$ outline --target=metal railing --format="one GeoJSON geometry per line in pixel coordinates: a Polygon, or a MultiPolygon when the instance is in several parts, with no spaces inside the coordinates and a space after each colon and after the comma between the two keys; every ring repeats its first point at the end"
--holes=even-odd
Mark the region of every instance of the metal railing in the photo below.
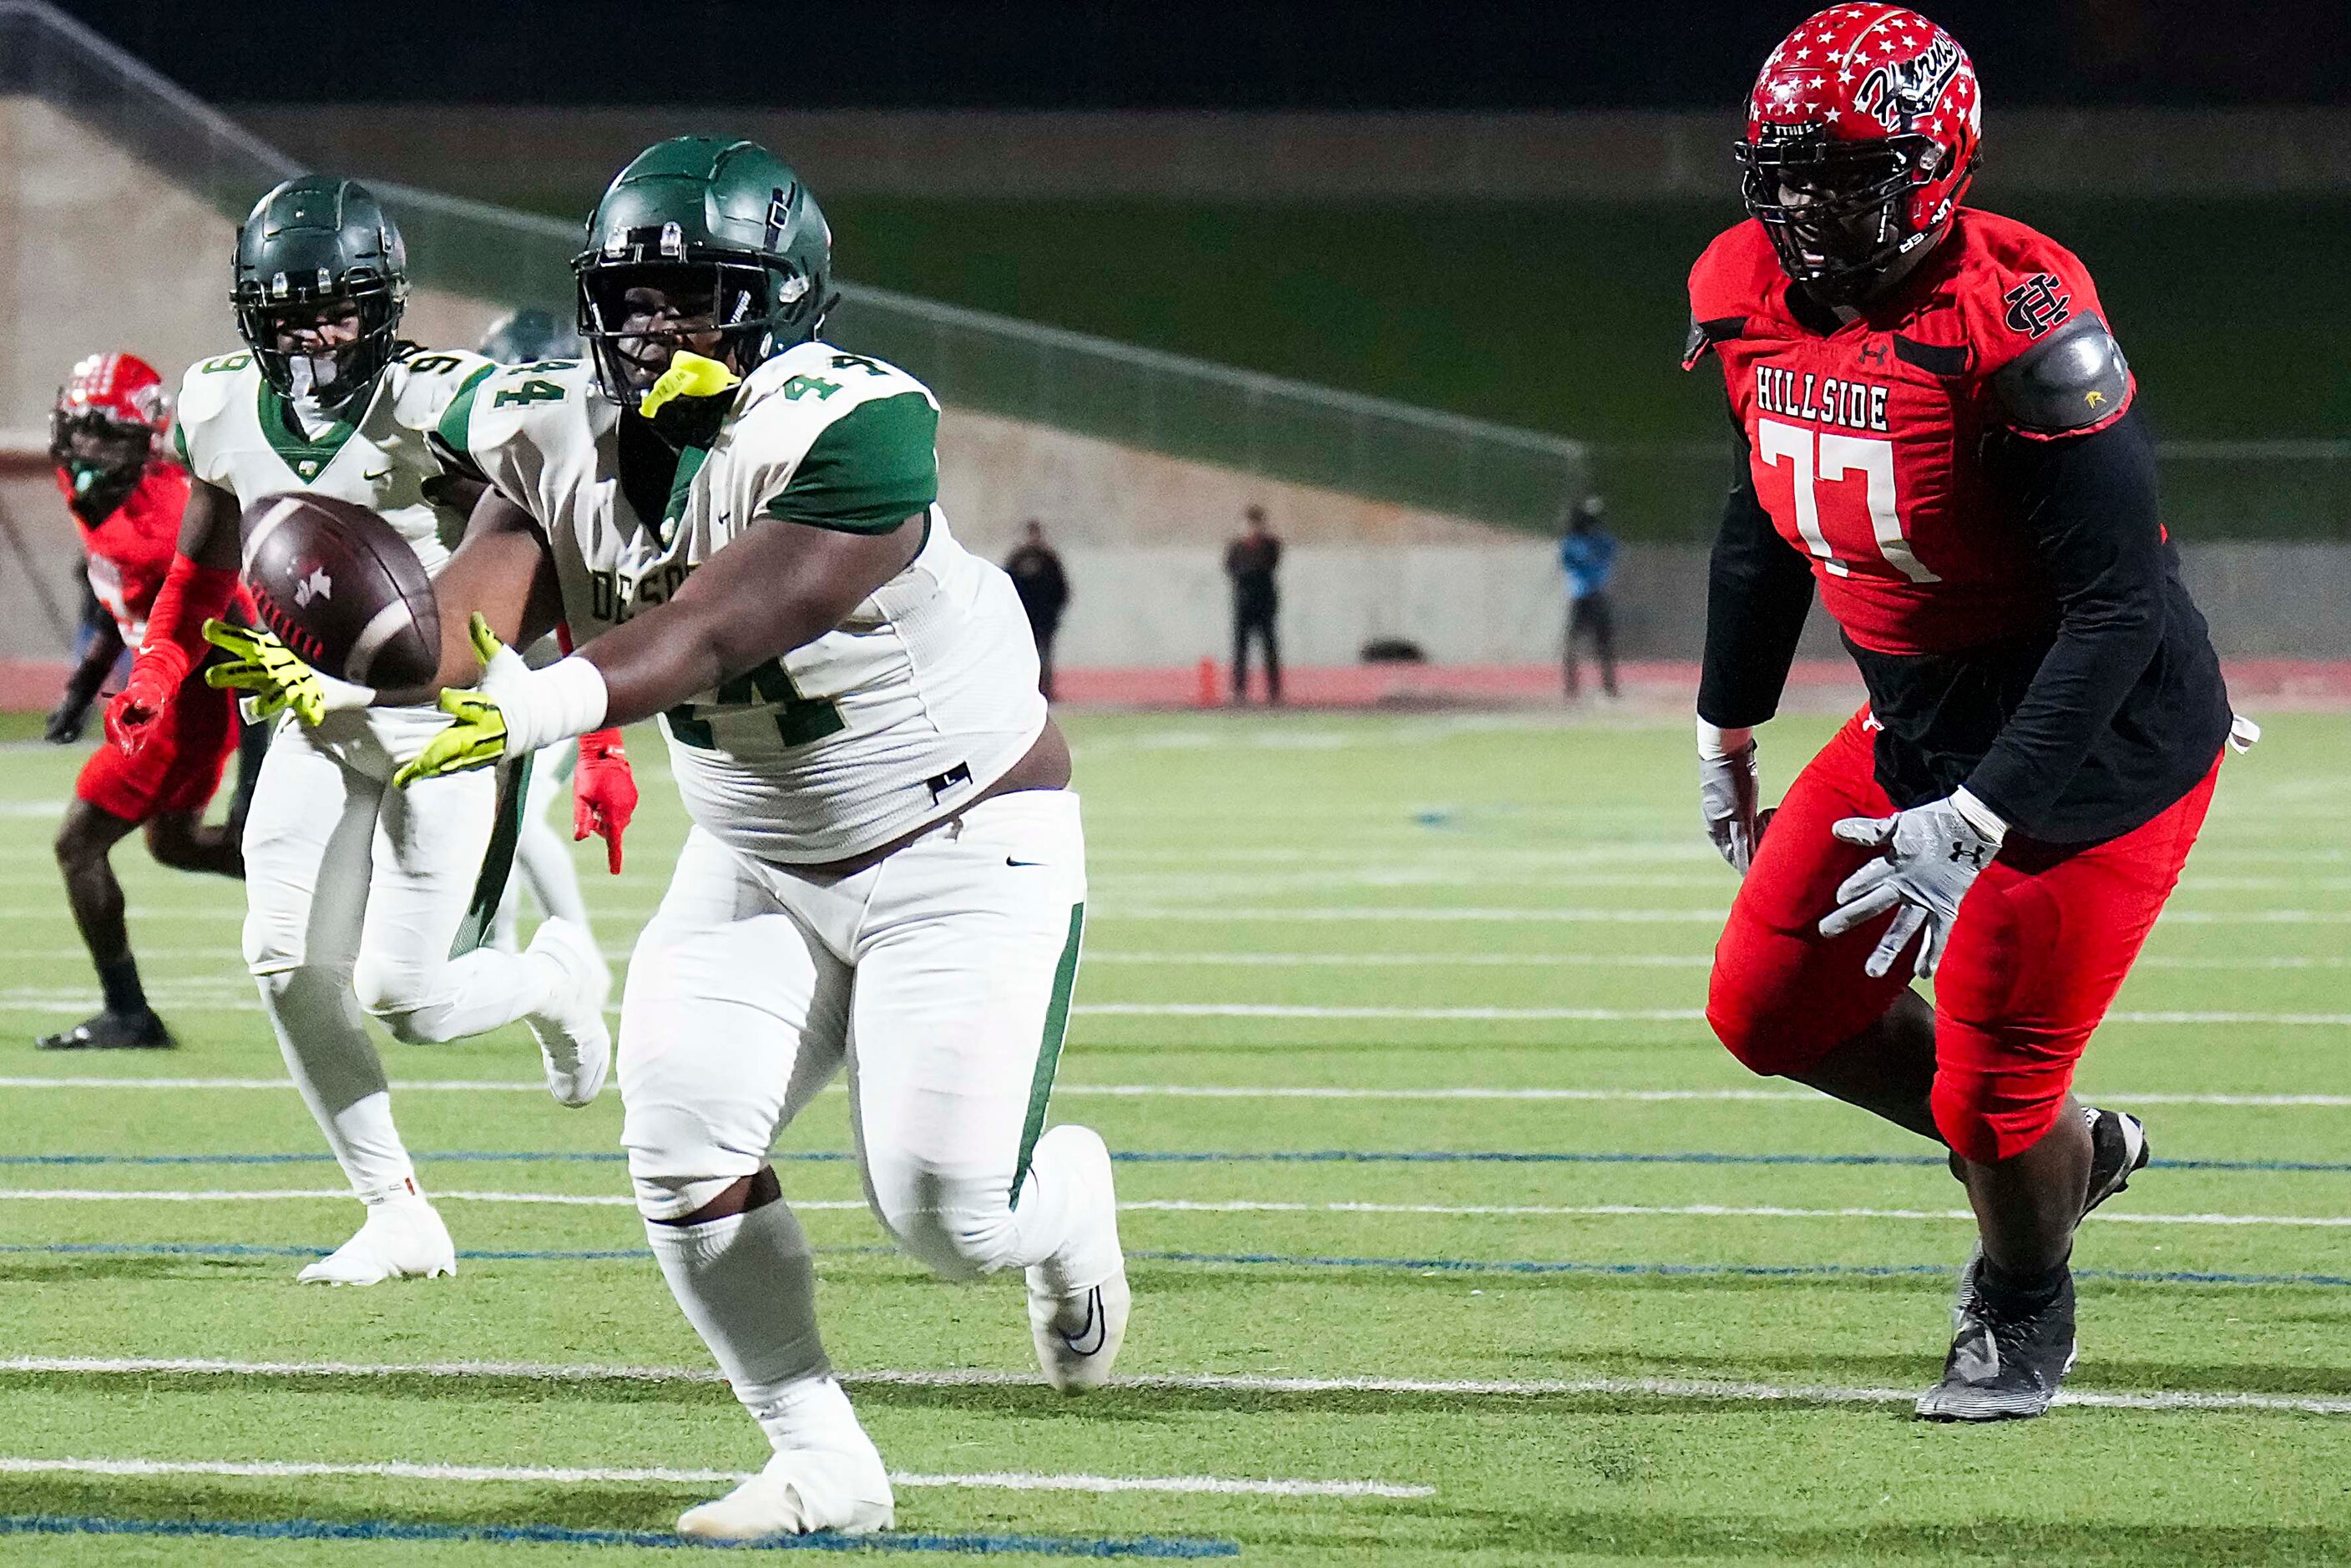
{"type": "MultiPolygon", "coordinates": [[[[1585,490],[1588,474],[1581,443],[1218,365],[852,284],[827,335],[847,347],[891,360],[925,379],[946,403],[1287,481],[1516,528],[1548,526],[1585,490]]],[[[0,93],[32,93],[99,130],[234,219],[266,188],[301,166],[91,31],[45,5],[0,0],[0,93]]],[[[570,311],[569,258],[580,242],[576,225],[371,180],[402,225],[418,284],[506,303],[570,311]]]]}

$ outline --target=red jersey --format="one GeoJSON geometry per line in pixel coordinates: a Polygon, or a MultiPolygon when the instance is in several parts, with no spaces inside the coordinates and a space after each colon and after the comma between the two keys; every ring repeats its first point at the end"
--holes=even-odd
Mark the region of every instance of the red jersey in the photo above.
{"type": "MultiPolygon", "coordinates": [[[[1991,484],[1980,459],[1987,434],[2006,424],[1990,379],[2064,321],[2104,314],[2087,271],[2070,251],[2023,224],[1965,207],[1918,272],[1851,321],[1826,331],[1790,308],[1790,284],[1763,226],[1750,218],[1717,237],[1694,267],[1688,281],[1694,328],[1685,369],[1711,350],[1720,358],[1734,416],[1747,445],[1756,495],[1782,538],[1808,558],[1824,605],[1855,645],[1889,655],[1950,653],[2053,626],[2057,611],[2012,498],[1991,484]]],[[[2065,433],[2077,436],[2114,423],[2132,402],[2135,382],[2091,423],[2065,433]]]]}
{"type": "Polygon", "coordinates": [[[182,519],[192,485],[187,471],[171,463],[150,462],[126,499],[97,525],[89,525],[70,504],[73,495],[70,478],[63,469],[57,470],[57,480],[80,528],[89,578],[99,601],[113,616],[126,646],[135,651],[140,646],[148,616],[175,555],[182,519]]]}

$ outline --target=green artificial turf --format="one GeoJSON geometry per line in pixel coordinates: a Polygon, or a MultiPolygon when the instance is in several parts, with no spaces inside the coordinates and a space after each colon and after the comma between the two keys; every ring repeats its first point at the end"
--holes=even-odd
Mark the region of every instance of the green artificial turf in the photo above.
{"type": "MultiPolygon", "coordinates": [[[[1381,1481],[1430,1495],[1327,1497],[900,1487],[902,1532],[1228,1544],[1255,1563],[2288,1563],[2351,1556],[2351,1416],[2265,1407],[2061,1408],[2041,1422],[1978,1430],[1917,1425],[1902,1404],[1940,1364],[1949,1278],[1970,1242],[1960,1192],[1920,1143],[1854,1112],[1743,1073],[1693,1017],[1730,878],[1697,831],[1685,724],[1665,720],[1216,715],[1071,716],[1091,852],[1092,925],[1054,1116],[1097,1126],[1116,1151],[1211,1155],[1120,1166],[1136,1310],[1122,1373],[1194,1379],[1062,1400],[1032,1383],[852,1382],[852,1398],[896,1471],[1381,1481]],[[1635,1162],[1243,1158],[1397,1154],[1718,1155],[1635,1162]],[[1585,1091],[1590,1098],[1477,1097],[1461,1091],[1585,1091]]],[[[467,1256],[455,1280],[335,1291],[293,1284],[302,1255],[339,1244],[358,1217],[329,1162],[120,1164],[109,1156],[320,1155],[236,958],[239,889],[159,871],[131,840],[118,852],[151,991],[183,1042],[173,1056],[57,1058],[29,1045],[96,1002],[47,848],[80,752],[14,744],[0,758],[0,1527],[277,1521],[657,1531],[720,1485],[687,1480],[26,1473],[28,1458],[748,1470],[763,1451],[644,1257],[467,1256]],[[212,1196],[103,1202],[72,1195],[130,1190],[212,1196]]],[[[2351,1014],[2345,1002],[2351,719],[2277,715],[2262,747],[2228,767],[2205,842],[2081,1076],[2085,1092],[2146,1115],[2158,1160],[2351,1165],[2351,1014]]],[[[2084,1229],[2081,1391],[2335,1400],[2351,1393],[2351,1170],[2157,1167],[2084,1229]]],[[[613,1161],[451,1157],[614,1154],[618,1096],[568,1113],[544,1098],[528,1038],[516,1030],[446,1047],[388,1045],[402,1124],[462,1251],[634,1254],[643,1237],[613,1161]]],[[[818,1249],[828,1345],[844,1373],[1033,1372],[1017,1281],[945,1287],[886,1249],[845,1160],[848,1129],[837,1091],[787,1134],[781,1172],[818,1249]]],[[[48,1563],[559,1563],[675,1560],[651,1545],[0,1533],[0,1561],[48,1563]]],[[[580,857],[601,939],[621,962],[684,829],[656,739],[632,747],[645,796],[621,880],[580,857]]],[[[1827,723],[1790,717],[1765,731],[1767,786],[1784,784],[1827,723]]]]}

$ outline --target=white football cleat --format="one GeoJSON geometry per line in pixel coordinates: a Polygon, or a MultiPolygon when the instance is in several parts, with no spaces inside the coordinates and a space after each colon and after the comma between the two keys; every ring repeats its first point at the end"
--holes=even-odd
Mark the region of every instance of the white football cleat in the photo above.
{"type": "Polygon", "coordinates": [[[852,1427],[841,1437],[855,1438],[853,1447],[778,1450],[763,1469],[721,1498],[689,1510],[677,1520],[678,1534],[705,1540],[740,1542],[826,1531],[852,1535],[890,1529],[894,1516],[893,1489],[880,1456],[861,1428],[852,1427]]]}
{"type": "Polygon", "coordinates": [[[1106,1384],[1126,1333],[1133,1301],[1118,1239],[1114,1177],[1108,1150],[1097,1134],[1082,1126],[1064,1125],[1047,1134],[1037,1148],[1041,1154],[1049,1142],[1054,1145],[1054,1165],[1064,1167],[1063,1178],[1081,1174],[1089,1195],[1100,1207],[1093,1222],[1106,1229],[1113,1265],[1110,1274],[1086,1285],[1059,1287],[1049,1265],[1026,1270],[1028,1309],[1037,1358],[1048,1382],[1060,1392],[1075,1395],[1106,1384]]]}
{"type": "Polygon", "coordinates": [[[394,1279],[454,1276],[456,1266],[454,1245],[444,1222],[430,1203],[415,1200],[373,1204],[360,1229],[333,1253],[302,1269],[297,1282],[366,1286],[394,1279]]]}
{"type": "Polygon", "coordinates": [[[553,958],[563,970],[568,982],[545,1010],[528,1015],[525,1020],[540,1047],[549,1092],[559,1103],[577,1108],[593,1102],[605,1082],[611,1059],[611,1034],[602,1011],[611,986],[611,971],[589,932],[571,921],[551,916],[540,924],[527,952],[553,958]]]}

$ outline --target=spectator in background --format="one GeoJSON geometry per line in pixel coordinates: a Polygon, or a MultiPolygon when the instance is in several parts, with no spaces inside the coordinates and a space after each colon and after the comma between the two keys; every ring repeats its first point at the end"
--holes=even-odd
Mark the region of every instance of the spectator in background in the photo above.
{"type": "Polygon", "coordinates": [[[1026,523],[1023,542],[1005,559],[1004,570],[1010,576],[1032,630],[1039,654],[1040,692],[1050,700],[1054,696],[1054,642],[1061,617],[1071,597],[1068,580],[1059,555],[1045,540],[1040,522],[1032,518],[1026,523]]]}
{"type": "Polygon", "coordinates": [[[1238,704],[1246,701],[1248,651],[1252,635],[1261,642],[1266,670],[1268,702],[1281,701],[1280,656],[1276,619],[1278,608],[1277,573],[1281,553],[1280,541],[1269,532],[1263,507],[1253,505],[1246,508],[1247,532],[1228,544],[1224,565],[1233,589],[1232,700],[1238,704]]]}
{"type": "Polygon", "coordinates": [[[1570,608],[1563,643],[1564,692],[1571,701],[1580,696],[1581,683],[1577,643],[1588,634],[1600,664],[1603,690],[1611,700],[1618,696],[1613,605],[1609,591],[1618,551],[1618,542],[1601,522],[1604,506],[1600,497],[1592,494],[1572,510],[1560,544],[1560,560],[1566,577],[1570,608]]]}

